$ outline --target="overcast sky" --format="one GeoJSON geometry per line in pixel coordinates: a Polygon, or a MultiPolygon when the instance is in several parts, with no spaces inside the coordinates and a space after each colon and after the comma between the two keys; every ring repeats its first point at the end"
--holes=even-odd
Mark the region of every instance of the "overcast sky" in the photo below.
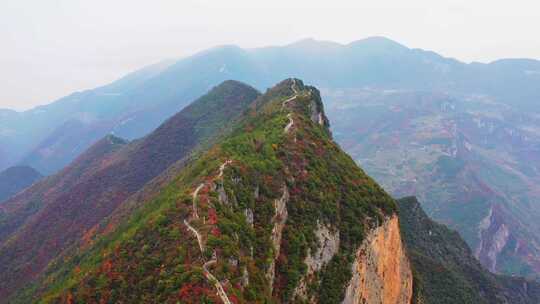
{"type": "Polygon", "coordinates": [[[520,57],[540,59],[540,0],[501,1],[497,0],[409,0],[333,1],[293,0],[147,0],[0,0],[0,107],[21,110],[47,103],[72,92],[102,85],[142,66],[165,59],[185,56],[206,48],[223,44],[235,44],[246,48],[273,45],[283,45],[308,37],[345,43],[371,36],[385,36],[413,48],[423,48],[467,62],[474,61],[488,62],[499,58],[520,57]]]}

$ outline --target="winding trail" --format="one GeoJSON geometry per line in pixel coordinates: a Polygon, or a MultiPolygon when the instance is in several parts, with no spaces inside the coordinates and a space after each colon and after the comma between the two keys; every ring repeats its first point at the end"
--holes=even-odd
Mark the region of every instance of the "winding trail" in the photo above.
{"type": "Polygon", "coordinates": [[[222,285],[213,274],[209,271],[207,267],[213,264],[217,263],[217,259],[213,259],[203,264],[203,270],[204,274],[209,281],[214,284],[215,289],[216,288],[218,296],[219,296],[224,303],[225,304],[232,304],[232,303],[229,299],[222,285]]]}
{"type": "MultiPolygon", "coordinates": [[[[282,104],[282,109],[284,109],[287,104],[297,98],[299,93],[297,89],[296,88],[296,79],[292,79],[293,83],[291,86],[291,88],[294,93],[295,94],[291,97],[285,100],[282,104]]],[[[292,113],[289,113],[287,116],[289,120],[289,123],[285,126],[284,131],[286,133],[288,133],[293,125],[294,125],[294,121],[292,117],[292,113]]]]}
{"type": "Polygon", "coordinates": [[[187,227],[196,237],[197,238],[199,247],[201,252],[205,251],[204,250],[203,244],[202,237],[196,229],[190,225],[188,221],[185,219],[184,218],[184,223],[187,227]]]}
{"type": "Polygon", "coordinates": [[[203,183],[201,183],[196,189],[193,193],[192,196],[193,206],[192,204],[193,212],[193,217],[197,219],[199,218],[197,210],[197,198],[199,191],[203,188],[205,184],[203,183]]]}
{"type": "Polygon", "coordinates": [[[282,104],[282,110],[287,104],[288,103],[292,101],[296,98],[297,98],[298,94],[298,90],[296,88],[296,79],[292,79],[293,83],[291,87],[292,91],[293,89],[294,94],[293,96],[285,100],[282,104]]]}
{"type": "MultiPolygon", "coordinates": [[[[212,265],[217,263],[217,258],[214,251],[212,259],[208,261],[203,264],[203,273],[207,280],[212,284],[213,284],[217,291],[217,294],[220,298],[224,304],[232,304],[227,295],[220,281],[208,270],[208,266],[212,265]]],[[[184,223],[188,229],[190,231],[194,234],[198,242],[199,247],[202,255],[204,252],[204,246],[202,237],[198,230],[192,226],[190,224],[188,220],[184,218],[184,223]]],[[[193,209],[192,214],[192,218],[198,219],[199,217],[197,210],[197,201],[199,192],[205,185],[205,183],[201,183],[195,190],[192,195],[192,201],[193,199],[192,207],[193,209]]],[[[228,164],[232,163],[232,160],[228,160],[222,164],[219,169],[219,175],[215,178],[222,178],[224,170],[228,164]]]]}
{"type": "Polygon", "coordinates": [[[289,120],[289,122],[286,126],[284,130],[285,133],[288,133],[291,127],[293,126],[294,122],[293,117],[292,119],[292,115],[290,112],[287,116],[289,120]]]}
{"type": "Polygon", "coordinates": [[[218,178],[222,178],[224,170],[226,167],[228,165],[232,163],[232,160],[227,160],[227,161],[223,163],[220,167],[219,174],[217,177],[218,178]]]}

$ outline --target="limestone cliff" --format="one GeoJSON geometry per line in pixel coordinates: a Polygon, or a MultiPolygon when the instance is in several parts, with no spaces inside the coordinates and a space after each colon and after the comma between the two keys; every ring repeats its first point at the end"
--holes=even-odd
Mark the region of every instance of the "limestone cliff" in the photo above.
{"type": "Polygon", "coordinates": [[[317,302],[316,299],[308,294],[308,285],[312,284],[316,278],[315,274],[323,268],[339,251],[339,231],[333,228],[317,223],[317,229],[315,233],[317,239],[318,247],[313,253],[310,248],[304,262],[307,268],[306,274],[299,283],[295,291],[295,296],[300,300],[308,301],[313,303],[317,302]]]}
{"type": "Polygon", "coordinates": [[[400,234],[399,224],[397,216],[393,215],[385,220],[383,224],[370,232],[364,240],[356,253],[356,258],[352,266],[352,271],[353,275],[347,288],[343,304],[358,304],[362,303],[379,304],[392,304],[411,303],[413,282],[412,273],[408,259],[405,254],[405,250],[403,246],[400,234]]]}

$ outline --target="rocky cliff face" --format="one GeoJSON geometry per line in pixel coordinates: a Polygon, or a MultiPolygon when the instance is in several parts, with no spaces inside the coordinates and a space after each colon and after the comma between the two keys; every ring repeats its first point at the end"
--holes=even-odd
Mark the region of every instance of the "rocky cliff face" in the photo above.
{"type": "Polygon", "coordinates": [[[305,277],[301,279],[295,291],[295,298],[313,303],[317,303],[316,299],[308,294],[308,285],[312,284],[316,279],[315,274],[331,261],[332,258],[338,253],[340,240],[339,237],[339,231],[335,228],[317,223],[317,229],[315,233],[317,240],[318,248],[312,252],[312,250],[308,248],[308,253],[304,261],[307,268],[305,277]]]}
{"type": "Polygon", "coordinates": [[[475,251],[475,256],[486,268],[492,272],[497,272],[497,259],[499,255],[509,241],[510,233],[508,226],[504,222],[503,217],[492,207],[489,211],[488,215],[482,220],[479,226],[479,244],[475,251]]]}
{"type": "Polygon", "coordinates": [[[401,239],[398,219],[395,215],[386,219],[382,225],[370,232],[356,253],[356,258],[352,266],[352,270],[353,276],[347,288],[345,298],[342,304],[359,304],[363,303],[378,304],[399,304],[411,303],[413,284],[413,278],[411,268],[401,239]]]}

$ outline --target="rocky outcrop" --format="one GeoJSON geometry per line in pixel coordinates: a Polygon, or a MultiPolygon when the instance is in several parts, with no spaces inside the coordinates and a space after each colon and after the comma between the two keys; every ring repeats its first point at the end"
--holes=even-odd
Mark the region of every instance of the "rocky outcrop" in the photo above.
{"type": "Polygon", "coordinates": [[[324,112],[323,105],[321,100],[320,93],[317,89],[311,88],[309,92],[309,97],[311,98],[309,104],[310,118],[313,122],[318,124],[327,128],[329,127],[329,121],[324,112]]]}
{"type": "Polygon", "coordinates": [[[363,303],[378,304],[400,304],[411,303],[412,295],[413,280],[411,268],[401,239],[398,219],[395,215],[386,219],[383,224],[369,233],[356,253],[356,258],[353,264],[352,269],[353,276],[347,288],[343,304],[359,304],[363,303]]]}
{"type": "Polygon", "coordinates": [[[305,260],[305,263],[307,267],[307,274],[309,275],[321,269],[325,264],[329,262],[334,255],[338,252],[340,239],[339,238],[339,231],[330,227],[323,225],[319,223],[318,228],[315,232],[318,242],[319,247],[312,254],[310,250],[305,260]]]}
{"type": "Polygon", "coordinates": [[[283,192],[281,198],[275,200],[274,203],[275,214],[272,220],[273,226],[271,237],[272,242],[274,250],[274,258],[269,266],[267,274],[268,282],[270,282],[270,289],[272,289],[275,275],[275,261],[279,255],[281,244],[282,234],[286,221],[288,217],[287,207],[287,203],[289,200],[289,193],[288,189],[284,184],[283,188],[283,192]]]}
{"type": "Polygon", "coordinates": [[[246,219],[247,223],[251,226],[249,227],[253,227],[254,217],[253,211],[249,208],[246,208],[244,212],[246,219]]]}
{"type": "MultiPolygon", "coordinates": [[[[306,301],[308,300],[307,287],[312,281],[316,272],[322,269],[323,266],[326,265],[339,250],[339,245],[340,241],[339,236],[339,231],[328,226],[318,223],[315,233],[318,243],[317,249],[313,252],[309,249],[307,256],[304,261],[307,267],[306,275],[303,277],[295,291],[295,296],[306,301]]],[[[312,301],[313,303],[313,299],[308,299],[312,301]]]]}
{"type": "Polygon", "coordinates": [[[479,244],[475,251],[476,258],[480,260],[482,264],[492,272],[497,272],[497,258],[508,242],[510,237],[510,231],[508,227],[504,222],[501,212],[496,208],[491,207],[487,216],[482,220],[479,226],[479,244]]]}

